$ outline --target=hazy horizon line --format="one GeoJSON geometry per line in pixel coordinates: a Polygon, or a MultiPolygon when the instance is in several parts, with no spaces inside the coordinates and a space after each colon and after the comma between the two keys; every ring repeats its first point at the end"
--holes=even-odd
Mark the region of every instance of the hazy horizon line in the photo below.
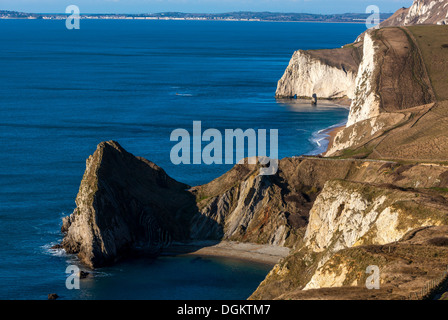
{"type": "MultiPolygon", "coordinates": [[[[165,14],[169,13],[186,14],[201,14],[214,15],[234,13],[261,13],[284,14],[299,14],[320,15],[324,16],[335,15],[358,14],[370,14],[363,12],[355,12],[333,13],[318,13],[304,12],[300,12],[284,11],[286,12],[278,11],[254,11],[241,10],[237,11],[210,12],[197,12],[175,11],[170,11],[148,12],[133,12],[135,13],[127,12],[91,12],[81,13],[81,15],[85,14],[100,15],[102,14],[107,15],[130,15],[153,14],[165,14]]],[[[29,12],[12,10],[0,9],[0,11],[13,12],[17,13],[32,14],[59,14],[64,15],[68,13],[63,12],[29,12]]],[[[397,11],[391,11],[389,12],[380,12],[385,13],[389,14],[397,11]]]]}

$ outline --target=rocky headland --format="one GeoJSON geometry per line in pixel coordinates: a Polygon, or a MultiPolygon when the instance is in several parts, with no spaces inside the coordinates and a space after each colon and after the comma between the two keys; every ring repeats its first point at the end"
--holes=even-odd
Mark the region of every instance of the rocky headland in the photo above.
{"type": "Polygon", "coordinates": [[[288,66],[282,78],[279,80],[276,93],[276,98],[306,98],[311,99],[315,93],[319,99],[342,99],[344,98],[353,99],[355,91],[355,82],[358,68],[362,58],[362,42],[358,44],[338,49],[318,50],[312,50],[308,51],[300,50],[294,53],[288,66]]]}
{"type": "Polygon", "coordinates": [[[398,10],[392,17],[381,23],[380,27],[401,26],[415,25],[424,24],[431,24],[444,25],[448,24],[448,6],[446,1],[442,0],[415,0],[411,7],[398,10]]]}
{"type": "Polygon", "coordinates": [[[190,187],[171,178],[159,167],[151,162],[128,153],[116,142],[102,142],[88,161],[76,201],[77,207],[71,216],[65,218],[62,230],[65,234],[62,245],[67,252],[78,254],[82,262],[93,268],[104,266],[136,252],[157,254],[177,243],[207,241],[265,245],[289,249],[253,294],[250,299],[421,299],[434,297],[436,291],[445,288],[447,280],[448,242],[448,83],[448,26],[441,25],[439,11],[448,7],[448,1],[415,1],[411,9],[401,10],[383,24],[383,28],[368,31],[357,42],[335,50],[297,51],[278,85],[277,96],[284,98],[317,96],[330,99],[344,98],[352,100],[347,126],[338,132],[325,156],[280,159],[278,172],[272,176],[259,176],[259,165],[240,164],[219,178],[203,186],[190,187]],[[366,268],[373,265],[380,269],[381,290],[367,290],[366,285],[366,268]],[[423,22],[433,24],[410,26],[423,22]]]}
{"type": "Polygon", "coordinates": [[[159,167],[153,163],[142,158],[135,157],[127,152],[116,142],[100,142],[95,153],[86,160],[86,170],[84,174],[76,201],[77,206],[72,215],[63,219],[62,231],[65,235],[61,246],[69,253],[76,253],[84,264],[93,268],[110,264],[134,252],[156,254],[165,247],[169,246],[172,241],[182,241],[190,238],[188,223],[195,209],[196,205],[194,196],[186,190],[190,187],[172,179],[159,167]]]}

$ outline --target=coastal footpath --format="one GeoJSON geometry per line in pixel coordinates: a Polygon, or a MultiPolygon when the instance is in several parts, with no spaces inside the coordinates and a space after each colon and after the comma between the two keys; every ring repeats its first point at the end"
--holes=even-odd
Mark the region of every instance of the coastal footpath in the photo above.
{"type": "MultiPolygon", "coordinates": [[[[351,106],[347,126],[338,132],[325,156],[288,158],[280,160],[277,175],[260,177],[258,165],[240,164],[222,176],[203,186],[190,187],[171,178],[159,167],[151,162],[128,153],[116,141],[102,142],[86,163],[86,169],[76,201],[77,207],[71,216],[64,218],[62,247],[69,253],[77,254],[83,263],[92,268],[108,265],[132,254],[158,254],[173,247],[173,243],[197,241],[248,243],[289,248],[289,254],[278,263],[249,299],[421,299],[433,297],[446,283],[446,262],[448,258],[448,84],[448,25],[427,25],[403,26],[406,20],[418,25],[419,19],[388,21],[396,26],[367,31],[358,42],[333,51],[308,52],[300,51],[295,55],[278,85],[277,97],[308,97],[312,94],[331,99],[345,98],[350,100],[351,106]],[[366,290],[366,268],[373,265],[379,267],[381,274],[381,290],[366,290]]],[[[415,12],[431,17],[448,8],[448,1],[417,1],[402,17],[415,17],[415,12]],[[433,15],[428,8],[440,8],[433,15]]]]}

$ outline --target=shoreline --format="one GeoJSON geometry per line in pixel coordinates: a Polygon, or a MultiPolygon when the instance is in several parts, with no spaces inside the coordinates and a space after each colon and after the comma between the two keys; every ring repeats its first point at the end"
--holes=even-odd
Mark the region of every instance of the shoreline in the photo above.
{"type": "MultiPolygon", "coordinates": [[[[346,127],[347,119],[343,121],[335,124],[323,129],[317,131],[313,133],[309,139],[316,147],[307,154],[304,155],[319,156],[324,156],[332,146],[334,140],[336,136],[340,131],[346,127]]],[[[318,105],[325,106],[330,106],[342,108],[350,111],[350,102],[346,100],[327,100],[323,99],[318,101],[318,105]]]]}
{"type": "Polygon", "coordinates": [[[344,121],[313,133],[309,140],[317,146],[306,155],[315,156],[325,156],[325,155],[331,147],[334,139],[339,131],[346,127],[346,119],[344,121]]]}
{"type": "MultiPolygon", "coordinates": [[[[343,122],[345,123],[340,123],[326,129],[321,133],[325,135],[326,135],[326,139],[328,143],[326,149],[322,154],[320,155],[325,156],[328,151],[332,148],[335,138],[338,133],[346,128],[346,126],[348,119],[343,122]]],[[[344,100],[342,104],[337,104],[340,106],[350,111],[351,101],[349,100],[344,100]]]]}
{"type": "Polygon", "coordinates": [[[332,148],[334,140],[337,134],[341,131],[346,128],[346,125],[345,124],[332,128],[330,128],[323,132],[323,133],[327,135],[327,139],[328,143],[326,150],[321,155],[325,156],[328,151],[332,148]]]}
{"type": "MultiPolygon", "coordinates": [[[[229,258],[244,261],[274,266],[284,258],[288,256],[290,252],[290,248],[275,246],[250,243],[243,243],[231,241],[195,241],[187,243],[174,243],[161,254],[165,256],[179,256],[177,257],[187,256],[229,258]]],[[[327,144],[324,150],[317,155],[324,156],[332,146],[335,138],[338,133],[346,127],[347,120],[318,131],[316,134],[324,137],[315,141],[318,146],[315,150],[322,146],[319,141],[325,140],[327,144]]],[[[334,106],[350,110],[350,102],[343,99],[337,101],[325,100],[321,100],[323,105],[334,106]]]]}
{"type": "Polygon", "coordinates": [[[228,258],[273,266],[285,257],[289,255],[290,249],[285,247],[248,243],[244,243],[229,241],[222,241],[217,243],[216,241],[193,241],[195,242],[181,243],[175,243],[165,250],[161,255],[168,256],[192,256],[213,257],[228,258]]]}

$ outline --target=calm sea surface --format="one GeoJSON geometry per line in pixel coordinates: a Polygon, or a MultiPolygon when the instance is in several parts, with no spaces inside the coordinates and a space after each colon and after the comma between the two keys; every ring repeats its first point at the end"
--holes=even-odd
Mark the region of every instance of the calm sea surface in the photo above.
{"type": "Polygon", "coordinates": [[[66,30],[64,21],[0,20],[0,299],[46,299],[47,294],[55,292],[65,299],[246,299],[270,270],[268,266],[227,259],[180,257],[163,257],[159,259],[130,261],[96,271],[94,277],[81,283],[81,290],[70,291],[65,288],[65,268],[74,260],[60,252],[52,252],[48,248],[62,239],[59,233],[62,217],[72,212],[75,206],[74,202],[85,167],[85,160],[102,140],[116,140],[130,152],[148,159],[163,167],[173,178],[191,185],[203,184],[226,172],[232,166],[174,166],[170,160],[170,151],[175,143],[169,141],[173,129],[183,128],[192,132],[192,121],[202,121],[202,129],[279,129],[279,157],[293,156],[316,151],[319,131],[341,122],[347,117],[347,110],[336,107],[311,107],[307,105],[290,105],[274,100],[276,84],[283,73],[295,49],[335,48],[352,41],[366,28],[360,24],[153,21],[81,21],[81,30],[66,30]]]}

